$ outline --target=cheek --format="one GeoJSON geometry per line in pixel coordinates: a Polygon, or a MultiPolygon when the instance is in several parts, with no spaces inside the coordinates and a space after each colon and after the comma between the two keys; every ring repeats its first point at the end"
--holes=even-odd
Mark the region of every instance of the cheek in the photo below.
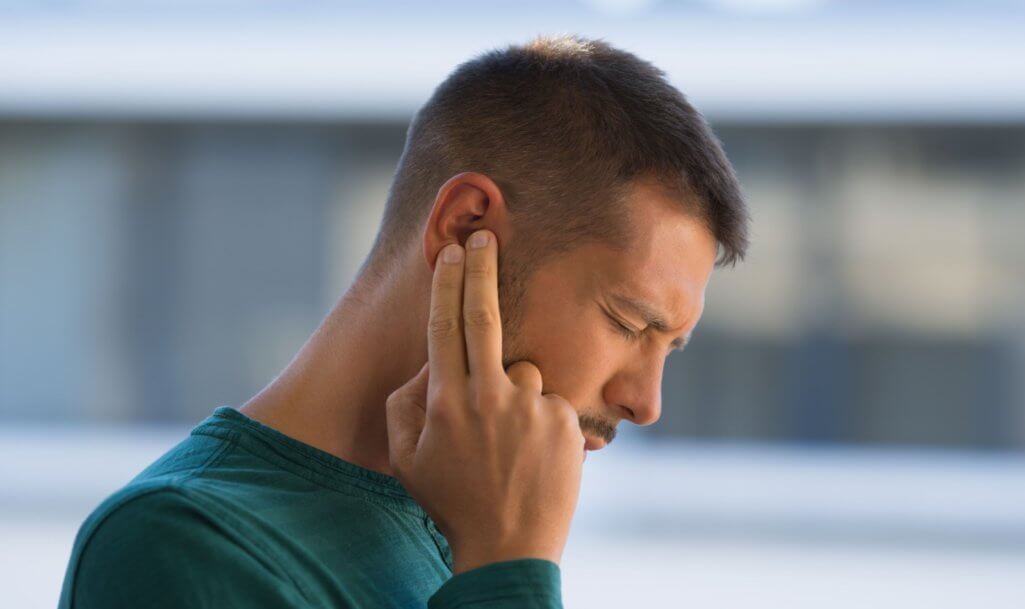
{"type": "Polygon", "coordinates": [[[580,312],[579,307],[568,307],[561,310],[551,309],[525,320],[524,327],[530,330],[522,337],[530,341],[523,345],[529,348],[530,358],[539,367],[544,379],[544,391],[558,394],[578,408],[598,401],[611,359],[610,349],[614,346],[608,332],[604,332],[597,320],[592,319],[580,312]]]}

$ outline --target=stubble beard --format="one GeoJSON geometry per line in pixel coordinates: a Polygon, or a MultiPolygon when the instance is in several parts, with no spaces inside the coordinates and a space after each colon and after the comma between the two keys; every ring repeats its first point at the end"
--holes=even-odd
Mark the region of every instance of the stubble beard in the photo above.
{"type": "MultiPolygon", "coordinates": [[[[507,368],[515,362],[530,359],[522,342],[521,327],[525,302],[526,283],[529,277],[530,266],[512,256],[507,260],[499,260],[499,296],[502,336],[503,368],[507,368]]],[[[578,412],[579,424],[584,433],[603,439],[607,445],[616,437],[616,426],[606,419],[578,412]]]]}

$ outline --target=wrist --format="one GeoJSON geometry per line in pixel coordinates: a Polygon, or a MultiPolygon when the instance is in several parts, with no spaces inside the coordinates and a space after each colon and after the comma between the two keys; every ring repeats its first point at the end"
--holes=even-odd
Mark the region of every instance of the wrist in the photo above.
{"type": "Polygon", "coordinates": [[[530,558],[547,560],[559,565],[561,553],[548,548],[525,546],[500,548],[493,546],[477,549],[464,548],[458,549],[453,548],[453,574],[455,575],[493,563],[530,558]]]}

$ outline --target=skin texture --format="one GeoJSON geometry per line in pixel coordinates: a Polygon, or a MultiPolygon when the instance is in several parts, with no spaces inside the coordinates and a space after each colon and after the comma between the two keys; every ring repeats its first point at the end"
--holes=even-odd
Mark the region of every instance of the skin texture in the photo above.
{"type": "Polygon", "coordinates": [[[714,266],[716,243],[704,224],[644,182],[637,182],[629,203],[635,234],[632,244],[620,249],[585,242],[568,254],[548,260],[527,278],[509,283],[522,249],[500,189],[485,175],[469,172],[453,176],[439,191],[422,234],[385,273],[364,273],[340,300],[288,366],[278,377],[240,408],[244,413],[297,439],[369,469],[395,476],[389,457],[385,403],[391,394],[416,376],[428,359],[428,318],[435,261],[444,245],[463,244],[472,232],[487,228],[497,239],[503,328],[502,363],[528,360],[537,366],[543,379],[543,393],[556,393],[576,410],[589,448],[599,448],[613,439],[617,425],[625,421],[640,425],[654,424],[661,412],[660,388],[664,362],[673,341],[692,332],[702,313],[706,286],[714,266]],[[666,317],[667,331],[646,328],[641,316],[611,298],[614,291],[649,303],[666,317]],[[624,337],[611,317],[639,332],[637,340],[624,337]]]}

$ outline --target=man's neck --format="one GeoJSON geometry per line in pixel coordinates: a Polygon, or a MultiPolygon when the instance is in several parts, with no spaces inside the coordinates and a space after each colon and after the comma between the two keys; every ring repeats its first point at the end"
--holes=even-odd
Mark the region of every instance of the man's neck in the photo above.
{"type": "Polygon", "coordinates": [[[426,330],[430,285],[420,277],[403,281],[394,277],[375,286],[361,279],[339,301],[288,366],[277,378],[240,408],[243,413],[289,436],[368,469],[390,475],[385,405],[388,395],[416,375],[427,358],[426,330]]]}

